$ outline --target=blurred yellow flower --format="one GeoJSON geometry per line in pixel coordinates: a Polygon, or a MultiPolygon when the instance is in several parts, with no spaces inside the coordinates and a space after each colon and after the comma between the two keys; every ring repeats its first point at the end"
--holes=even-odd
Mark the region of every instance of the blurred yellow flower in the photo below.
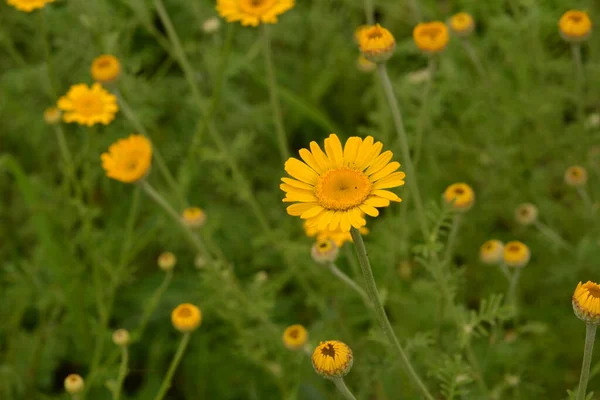
{"type": "Polygon", "coordinates": [[[164,252],[160,254],[158,258],[157,263],[160,269],[164,271],[170,271],[176,266],[177,260],[176,256],[171,252],[164,252]]]}
{"type": "Polygon", "coordinates": [[[152,157],[152,147],[150,141],[142,135],[136,135],[134,134],[125,139],[121,139],[109,146],[108,152],[101,155],[102,166],[106,173],[107,177],[126,183],[134,183],[144,178],[150,170],[152,157]]]}
{"type": "Polygon", "coordinates": [[[206,213],[201,208],[197,207],[188,207],[183,211],[182,215],[182,219],[184,223],[190,227],[194,228],[198,228],[204,225],[206,221],[206,213]]]}
{"type": "Polygon", "coordinates": [[[587,171],[584,167],[580,166],[571,166],[565,171],[564,178],[565,182],[570,186],[578,187],[583,186],[587,183],[588,177],[587,171]]]}
{"type": "Polygon", "coordinates": [[[129,344],[130,340],[130,336],[129,332],[125,329],[118,329],[113,332],[112,339],[113,343],[118,346],[126,346],[129,344]]]}
{"type": "Polygon", "coordinates": [[[360,50],[365,59],[374,62],[382,62],[388,60],[392,55],[395,49],[396,45],[395,39],[389,30],[385,29],[378,24],[371,26],[364,26],[358,29],[355,33],[357,37],[360,50]]]}
{"type": "Polygon", "coordinates": [[[487,240],[480,248],[480,259],[483,263],[488,264],[498,264],[503,261],[504,245],[501,241],[497,240],[487,240]]]}
{"type": "Polygon", "coordinates": [[[171,318],[173,326],[179,331],[183,333],[190,332],[196,330],[200,325],[202,321],[202,317],[200,309],[194,305],[189,303],[185,303],[179,305],[172,311],[171,318]]]}
{"type": "Polygon", "coordinates": [[[217,4],[216,8],[219,14],[229,22],[240,21],[243,26],[257,26],[261,23],[266,23],[273,24],[277,23],[277,17],[295,6],[295,0],[217,0],[217,4]]]}
{"type": "Polygon", "coordinates": [[[92,78],[96,81],[103,83],[111,82],[115,80],[119,77],[121,70],[121,66],[119,60],[115,56],[111,55],[101,55],[93,60],[91,67],[91,72],[92,78]]]}
{"type": "Polygon", "coordinates": [[[331,263],[335,261],[339,253],[339,249],[335,242],[331,239],[321,239],[316,241],[313,245],[311,249],[311,255],[314,261],[321,264],[326,264],[331,263]]]}
{"type": "Polygon", "coordinates": [[[310,145],[310,150],[302,148],[299,152],[302,161],[292,157],[285,164],[285,171],[295,179],[284,177],[280,188],[287,194],[283,201],[297,203],[287,207],[288,214],[306,219],[309,227],[315,227],[319,230],[341,230],[346,233],[353,227],[358,229],[366,224],[363,213],[373,217],[379,216],[379,212],[376,207],[388,207],[391,201],[402,201],[397,195],[385,189],[404,185],[405,172],[395,172],[401,165],[397,162],[389,162],[394,155],[389,150],[382,153],[383,144],[368,136],[364,140],[358,137],[350,137],[343,148],[338,136],[332,133],[325,141],[325,153],[314,140],[310,145]]]}
{"type": "Polygon", "coordinates": [[[429,53],[436,53],[444,50],[449,40],[449,35],[447,26],[443,23],[435,20],[434,22],[420,23],[413,29],[413,38],[417,46],[421,51],[429,53]]]}
{"type": "MultiPolygon", "coordinates": [[[[353,242],[350,232],[346,232],[342,231],[339,227],[335,231],[331,231],[327,229],[323,230],[319,230],[313,226],[309,226],[306,220],[303,225],[305,232],[308,237],[316,237],[317,241],[321,240],[330,239],[334,241],[337,246],[341,248],[346,242],[353,242]]],[[[360,227],[360,232],[363,236],[369,234],[369,229],[365,227],[360,227]]],[[[364,219],[364,212],[362,215],[364,219]]]]}
{"type": "Polygon", "coordinates": [[[475,195],[473,189],[468,185],[464,183],[456,183],[447,187],[447,188],[444,192],[443,197],[445,202],[452,205],[453,209],[457,211],[468,211],[473,205],[475,201],[475,195]]]}
{"type": "Polygon", "coordinates": [[[116,97],[108,92],[98,83],[94,83],[90,88],[85,84],[78,84],[71,87],[67,94],[59,99],[57,104],[60,109],[64,111],[63,120],[68,123],[76,122],[81,125],[93,126],[98,123],[107,125],[113,120],[118,109],[117,101],[116,97]]]}
{"type": "Polygon", "coordinates": [[[320,375],[326,378],[337,378],[345,376],[350,370],[353,364],[353,354],[351,349],[345,343],[335,340],[322,342],[315,348],[311,358],[313,366],[316,372],[320,375]]]}
{"type": "Polygon", "coordinates": [[[504,247],[504,254],[503,258],[506,265],[510,267],[523,267],[527,265],[530,259],[531,254],[529,248],[523,243],[519,241],[512,241],[507,243],[504,247]]]}
{"type": "Polygon", "coordinates": [[[47,124],[52,125],[58,124],[61,120],[62,116],[62,112],[59,108],[55,107],[48,107],[44,112],[43,116],[44,120],[47,124]]]}
{"type": "Polygon", "coordinates": [[[589,281],[584,284],[581,281],[576,288],[572,300],[573,309],[577,317],[586,322],[597,325],[600,324],[600,285],[590,281],[589,281]]]}
{"type": "Polygon", "coordinates": [[[562,15],[559,21],[559,30],[562,37],[566,40],[572,42],[579,42],[585,40],[590,36],[592,29],[592,23],[587,13],[582,11],[574,10],[569,10],[562,15]]]}
{"type": "Polygon", "coordinates": [[[14,6],[17,9],[21,11],[28,12],[28,13],[33,11],[36,9],[40,9],[44,7],[48,3],[54,2],[56,0],[7,0],[7,4],[14,6]]]}
{"type": "Polygon", "coordinates": [[[473,17],[469,14],[465,12],[461,12],[453,15],[449,20],[449,25],[452,31],[459,36],[465,37],[471,34],[474,30],[475,24],[473,17]]]}
{"type": "Polygon", "coordinates": [[[65,378],[64,383],[64,387],[66,391],[70,394],[77,394],[83,391],[85,386],[83,378],[77,374],[70,374],[65,378]]]}
{"type": "Polygon", "coordinates": [[[299,324],[295,324],[287,327],[284,332],[282,338],[284,344],[287,348],[292,350],[296,350],[304,346],[308,339],[308,333],[304,326],[299,324]]]}
{"type": "Polygon", "coordinates": [[[538,215],[538,211],[537,207],[533,204],[529,203],[524,203],[519,205],[515,211],[515,218],[518,223],[524,225],[529,225],[537,221],[538,215]]]}

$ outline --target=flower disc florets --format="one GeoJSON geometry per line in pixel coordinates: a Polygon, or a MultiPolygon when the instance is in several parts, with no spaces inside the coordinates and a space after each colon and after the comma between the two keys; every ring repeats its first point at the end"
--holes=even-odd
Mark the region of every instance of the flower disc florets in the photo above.
{"type": "Polygon", "coordinates": [[[323,377],[331,379],[345,376],[350,370],[353,364],[353,355],[352,351],[345,343],[335,340],[322,342],[315,348],[311,358],[313,366],[316,372],[323,377]]]}
{"type": "Polygon", "coordinates": [[[577,317],[585,322],[597,325],[600,324],[600,285],[590,281],[583,284],[580,281],[575,291],[572,300],[573,309],[577,317]]]}
{"type": "Polygon", "coordinates": [[[365,26],[358,29],[355,33],[355,35],[358,41],[360,50],[362,54],[366,59],[375,63],[383,62],[387,60],[392,56],[396,46],[395,38],[390,31],[377,24],[373,26],[365,26]]]}

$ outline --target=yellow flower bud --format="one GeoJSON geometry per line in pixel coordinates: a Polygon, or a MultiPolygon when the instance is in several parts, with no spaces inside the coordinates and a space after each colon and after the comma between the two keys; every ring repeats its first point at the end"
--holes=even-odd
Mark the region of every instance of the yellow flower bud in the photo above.
{"type": "Polygon", "coordinates": [[[102,55],[94,59],[91,66],[91,72],[92,78],[98,82],[105,83],[112,82],[116,80],[119,76],[121,72],[121,66],[119,60],[115,56],[111,55],[102,55]]]}
{"type": "Polygon", "coordinates": [[[350,370],[353,364],[353,354],[351,349],[345,343],[335,340],[322,342],[315,348],[311,358],[313,366],[316,372],[323,377],[331,379],[345,376],[350,370]]]}
{"type": "Polygon", "coordinates": [[[473,189],[468,185],[464,183],[456,183],[449,186],[445,191],[443,195],[445,202],[452,205],[453,209],[456,211],[466,212],[472,207],[475,201],[475,195],[473,189]]]}
{"type": "Polygon", "coordinates": [[[175,255],[171,252],[164,252],[160,254],[158,258],[157,263],[160,269],[164,271],[168,271],[172,270],[175,266],[177,262],[177,259],[175,255]]]}
{"type": "Polygon", "coordinates": [[[200,309],[194,305],[189,303],[184,303],[176,307],[171,314],[171,318],[173,326],[182,333],[191,332],[195,330],[201,325],[202,317],[200,309]]]}
{"type": "Polygon", "coordinates": [[[587,13],[577,10],[569,10],[562,15],[559,21],[559,31],[564,40],[577,43],[585,40],[590,36],[592,29],[592,23],[587,13]]]}
{"type": "Polygon", "coordinates": [[[564,177],[565,181],[569,186],[578,187],[583,186],[587,183],[588,177],[587,171],[584,167],[580,166],[570,166],[565,172],[564,177]]]}
{"type": "Polygon", "coordinates": [[[358,39],[360,51],[365,58],[370,61],[376,63],[384,62],[392,56],[396,46],[396,43],[394,38],[390,31],[378,25],[366,26],[361,29],[357,30],[356,35],[358,39]]]}
{"type": "Polygon", "coordinates": [[[483,263],[488,264],[498,264],[503,261],[504,245],[501,241],[497,240],[488,240],[481,246],[480,251],[480,259],[483,263]]]}
{"type": "Polygon", "coordinates": [[[66,391],[70,394],[76,394],[81,393],[84,389],[85,384],[83,379],[80,375],[76,374],[70,374],[65,378],[64,383],[64,387],[66,391]]]}
{"type": "Polygon", "coordinates": [[[311,255],[314,261],[320,264],[327,264],[335,261],[337,257],[339,252],[339,248],[332,239],[322,239],[316,241],[313,245],[311,251],[311,255]]]}
{"type": "Polygon", "coordinates": [[[536,222],[538,217],[538,211],[537,207],[533,204],[529,203],[524,203],[519,205],[515,211],[515,218],[518,223],[522,225],[529,225],[536,222]]]}
{"type": "Polygon", "coordinates": [[[447,45],[449,40],[449,35],[447,26],[443,22],[435,21],[434,22],[420,23],[413,29],[413,38],[415,43],[420,50],[426,53],[430,53],[431,54],[443,51],[447,45]]]}
{"type": "Polygon", "coordinates": [[[125,329],[119,329],[115,330],[112,336],[113,343],[118,346],[127,346],[130,342],[130,336],[129,332],[125,329]]]}
{"type": "Polygon", "coordinates": [[[530,259],[530,251],[528,247],[523,243],[519,241],[512,241],[507,243],[504,247],[504,262],[507,266],[512,267],[523,267],[527,265],[530,259]]]}
{"type": "Polygon", "coordinates": [[[287,327],[284,332],[282,338],[284,344],[288,349],[292,350],[296,350],[302,348],[306,343],[308,339],[308,333],[304,326],[299,324],[295,324],[287,327]]]}
{"type": "Polygon", "coordinates": [[[474,31],[475,23],[473,17],[469,14],[465,12],[461,12],[452,16],[449,20],[449,25],[452,31],[457,35],[461,37],[465,37],[470,35],[474,31]]]}
{"type": "Polygon", "coordinates": [[[201,227],[205,224],[206,220],[206,214],[201,208],[197,207],[189,207],[184,210],[182,217],[184,223],[190,227],[197,228],[201,227]]]}
{"type": "Polygon", "coordinates": [[[573,310],[578,318],[587,323],[596,325],[600,324],[600,285],[590,281],[589,281],[584,284],[581,281],[576,288],[572,300],[573,310]]]}

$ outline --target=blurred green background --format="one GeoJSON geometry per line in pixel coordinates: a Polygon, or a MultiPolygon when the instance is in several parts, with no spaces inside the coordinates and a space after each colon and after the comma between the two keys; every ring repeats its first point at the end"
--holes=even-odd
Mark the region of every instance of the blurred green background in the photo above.
{"type": "MultiPolygon", "coordinates": [[[[163,0],[193,69],[192,81],[187,80],[152,0],[58,1],[28,15],[0,2],[0,399],[64,399],[63,379],[72,372],[92,380],[86,399],[110,399],[105,383],[118,375],[118,351],[109,338],[115,328],[137,329],[141,315],[165,274],[155,266],[160,252],[173,251],[179,259],[172,282],[160,300],[140,341],[130,347],[130,372],[124,383],[124,399],[152,399],[160,386],[181,335],[170,325],[170,311],[182,301],[199,305],[204,317],[175,375],[168,399],[340,399],[333,385],[315,374],[307,355],[285,349],[280,339],[285,326],[299,322],[308,328],[312,347],[321,340],[340,339],[352,347],[356,362],[346,381],[359,399],[420,399],[419,394],[390,352],[373,319],[358,296],[310,258],[311,240],[304,235],[300,219],[286,215],[279,184],[284,172],[276,141],[261,51],[261,30],[222,22],[217,32],[205,33],[202,22],[217,15],[214,1],[163,0]],[[213,269],[201,264],[179,228],[136,187],[105,178],[98,156],[113,142],[137,130],[121,110],[112,124],[95,128],[63,125],[84,193],[78,198],[68,185],[53,128],[45,124],[41,114],[75,83],[91,83],[90,62],[103,52],[116,55],[124,68],[117,86],[153,140],[179,184],[174,191],[154,168],[148,180],[179,210],[188,205],[203,207],[209,218],[202,232],[221,260],[213,269]],[[195,83],[227,149],[225,153],[211,139],[189,86],[195,83]],[[235,159],[269,226],[261,226],[248,204],[248,194],[228,168],[227,159],[235,159]],[[125,224],[137,195],[139,199],[131,245],[124,247],[125,224]],[[189,145],[198,131],[196,146],[189,145]]],[[[440,398],[449,398],[448,385],[456,385],[459,399],[562,399],[578,383],[585,328],[571,311],[570,297],[578,281],[600,281],[598,219],[562,177],[567,166],[578,164],[589,169],[587,190],[593,200],[600,196],[600,43],[594,35],[582,45],[585,82],[580,88],[569,45],[558,35],[557,20],[569,7],[588,11],[593,22],[600,21],[600,3],[593,1],[526,0],[402,1],[375,0],[376,19],[396,36],[397,52],[387,64],[412,143],[418,130],[423,129],[423,148],[416,178],[432,218],[438,218],[441,193],[452,182],[466,182],[474,188],[478,200],[463,220],[448,283],[465,318],[493,294],[506,292],[506,281],[499,270],[478,262],[479,246],[488,239],[520,240],[529,245],[533,258],[521,275],[519,315],[496,328],[482,322],[487,331],[471,341],[490,394],[483,395],[462,352],[463,331],[447,319],[437,319],[440,290],[429,272],[414,259],[422,242],[411,199],[385,209],[379,218],[367,221],[371,233],[365,238],[377,280],[394,327],[429,388],[440,398]],[[459,10],[471,13],[478,24],[470,42],[486,71],[480,76],[458,38],[452,37],[431,83],[415,81],[415,73],[427,67],[427,59],[412,42],[412,28],[420,21],[443,20],[459,10]],[[538,205],[541,220],[573,246],[562,249],[535,229],[514,222],[514,208],[525,201],[538,205]]],[[[292,154],[335,131],[341,137],[373,135],[403,164],[388,108],[376,75],[358,71],[354,29],[364,22],[363,2],[344,0],[301,1],[270,28],[285,123],[292,154]]],[[[353,248],[347,243],[337,264],[353,277],[353,248]]],[[[600,364],[595,356],[589,390],[600,392],[600,364]]],[[[396,192],[406,197],[405,186],[396,192]]]]}

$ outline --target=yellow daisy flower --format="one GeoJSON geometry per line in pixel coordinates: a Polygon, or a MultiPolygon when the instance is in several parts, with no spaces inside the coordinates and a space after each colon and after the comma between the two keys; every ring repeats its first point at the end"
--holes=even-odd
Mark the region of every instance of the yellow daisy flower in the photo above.
{"type": "Polygon", "coordinates": [[[523,243],[519,241],[512,241],[507,243],[504,247],[504,254],[503,256],[505,264],[510,267],[524,267],[529,262],[531,254],[529,248],[523,243]]]}
{"type": "Polygon", "coordinates": [[[401,165],[397,162],[390,162],[394,154],[390,150],[380,153],[384,145],[369,136],[364,139],[357,137],[350,137],[343,148],[338,136],[332,133],[324,142],[325,153],[314,140],[310,145],[310,150],[302,148],[299,152],[302,161],[292,157],[285,164],[285,171],[295,179],[284,177],[280,188],[287,194],[283,201],[297,203],[287,207],[288,214],[307,220],[308,226],[323,230],[327,229],[348,232],[352,226],[358,229],[367,224],[361,213],[374,217],[379,215],[378,207],[388,207],[391,201],[402,201],[397,195],[385,189],[404,185],[405,172],[395,172],[401,165]]]}
{"type": "Polygon", "coordinates": [[[206,213],[201,208],[197,207],[188,207],[183,211],[182,215],[182,219],[185,224],[193,228],[197,228],[201,227],[205,224],[206,220],[206,213]]]}
{"type": "Polygon", "coordinates": [[[111,82],[116,80],[119,76],[121,71],[121,66],[119,60],[115,56],[111,55],[101,55],[93,60],[91,67],[91,72],[92,78],[96,81],[103,83],[111,82]]]}
{"type": "Polygon", "coordinates": [[[189,303],[185,303],[179,305],[172,311],[171,318],[172,323],[175,328],[182,333],[191,332],[197,329],[200,325],[202,321],[202,315],[200,309],[194,305],[189,303]]]}
{"type": "Polygon", "coordinates": [[[70,394],[77,394],[83,391],[85,386],[83,378],[77,374],[70,374],[65,378],[64,383],[64,387],[66,391],[70,394]]]}
{"type": "Polygon", "coordinates": [[[537,207],[533,204],[529,203],[524,203],[519,205],[515,211],[515,218],[518,223],[522,225],[529,225],[537,221],[538,215],[538,211],[537,207]]]}
{"type": "Polygon", "coordinates": [[[481,246],[480,251],[480,259],[483,263],[488,264],[498,264],[503,261],[504,253],[504,245],[501,241],[497,240],[488,240],[481,246]]]}
{"type": "Polygon", "coordinates": [[[590,281],[589,281],[584,284],[581,281],[576,288],[572,300],[573,309],[577,317],[584,321],[595,325],[600,324],[600,285],[590,281]]]}
{"type": "Polygon", "coordinates": [[[473,189],[468,185],[464,183],[456,183],[447,187],[447,188],[444,192],[443,197],[445,202],[452,205],[453,209],[457,211],[468,211],[473,205],[475,201],[475,195],[473,189]]]}
{"type": "Polygon", "coordinates": [[[449,21],[449,25],[452,31],[458,36],[465,37],[471,34],[474,30],[475,24],[473,17],[469,14],[465,12],[461,12],[452,16],[449,21]]]}
{"type": "Polygon", "coordinates": [[[36,9],[40,9],[44,7],[48,3],[54,2],[56,0],[7,0],[8,4],[13,6],[17,9],[21,11],[28,12],[28,13],[33,11],[36,9]]]}
{"type": "Polygon", "coordinates": [[[395,39],[391,32],[378,24],[373,26],[365,26],[357,30],[355,34],[357,37],[360,50],[363,56],[368,60],[374,62],[382,62],[388,60],[392,55],[395,49],[396,45],[395,39]]]}
{"type": "Polygon", "coordinates": [[[569,10],[562,15],[559,21],[559,30],[561,35],[566,41],[575,42],[579,42],[585,40],[590,36],[592,29],[592,23],[587,13],[576,10],[569,10]]]}
{"type": "Polygon", "coordinates": [[[148,173],[151,167],[152,151],[152,147],[150,141],[142,135],[131,135],[125,139],[121,139],[109,146],[108,152],[101,155],[102,166],[106,173],[107,177],[126,183],[134,183],[144,178],[148,173]]]}
{"type": "Polygon", "coordinates": [[[291,350],[295,350],[299,349],[304,346],[308,339],[308,333],[305,327],[299,324],[295,324],[287,327],[284,332],[282,338],[284,344],[287,348],[291,350]]]}
{"type": "Polygon", "coordinates": [[[277,17],[295,6],[295,0],[217,0],[217,4],[216,8],[219,14],[229,22],[240,21],[243,26],[257,26],[261,23],[266,23],[273,24],[277,23],[277,17]]]}
{"type": "Polygon", "coordinates": [[[565,171],[564,178],[566,183],[570,186],[578,187],[583,186],[587,183],[588,177],[587,171],[584,167],[580,166],[571,166],[565,171]]]}
{"type": "Polygon", "coordinates": [[[434,22],[420,23],[413,29],[413,38],[418,48],[422,51],[428,53],[436,53],[444,50],[449,40],[448,27],[443,23],[435,20],[434,22]]]}
{"type": "Polygon", "coordinates": [[[321,239],[314,243],[311,249],[311,255],[314,261],[320,264],[327,264],[335,261],[338,255],[339,251],[338,247],[333,240],[329,239],[321,239]]]}
{"type": "Polygon", "coordinates": [[[350,370],[353,364],[353,354],[351,349],[345,343],[335,340],[322,342],[315,348],[311,358],[313,366],[316,372],[320,375],[326,378],[337,378],[345,376],[350,370]]]}
{"type": "Polygon", "coordinates": [[[115,117],[116,112],[118,111],[117,98],[104,89],[98,82],[89,87],[85,84],[78,84],[71,87],[67,94],[59,99],[57,104],[60,109],[64,111],[63,120],[68,123],[76,122],[81,125],[93,126],[98,123],[108,125],[115,117]]]}

